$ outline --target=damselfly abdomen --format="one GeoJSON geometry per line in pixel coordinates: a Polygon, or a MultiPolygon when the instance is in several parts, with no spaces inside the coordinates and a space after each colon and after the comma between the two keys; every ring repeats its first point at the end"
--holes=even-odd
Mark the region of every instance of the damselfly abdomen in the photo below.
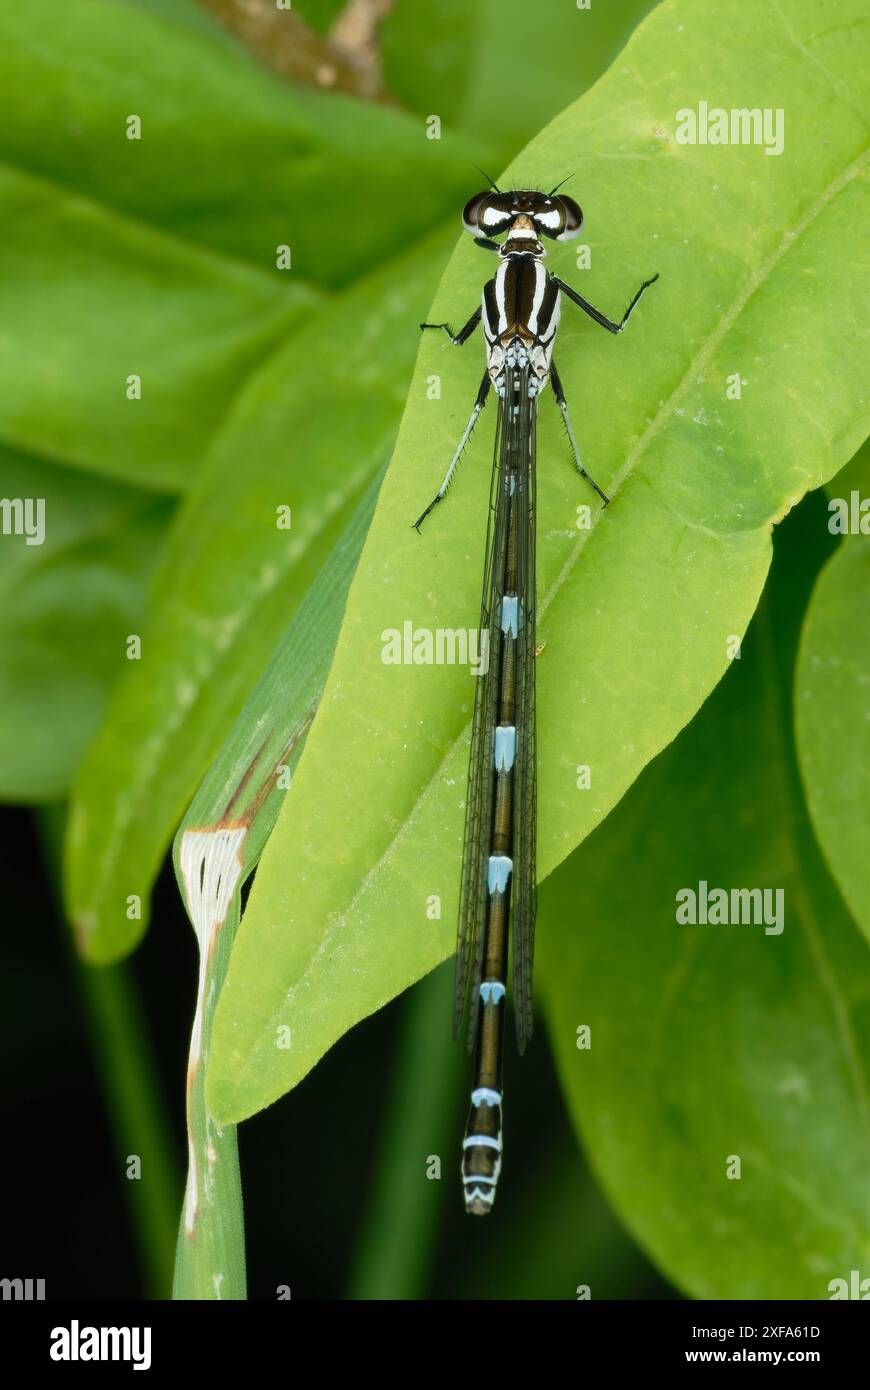
{"type": "Polygon", "coordinates": [[[523,1053],[533,1030],[532,981],[536,903],[535,552],[536,404],[549,380],[565,424],[575,466],[607,505],[607,497],[582,466],[561,383],[552,357],[563,293],[608,331],[619,334],[654,276],[642,283],[620,321],[612,321],[541,264],[545,253],[541,237],[564,241],[579,235],[583,217],[577,202],[565,195],[525,190],[503,192],[494,186],[467,202],[462,221],[478,245],[498,253],[502,264],[484,288],[482,303],[456,335],[447,323],[421,325],[444,330],[454,344],[462,346],[482,320],[487,344],[487,365],[471,415],[438,493],[415,523],[417,528],[446,493],[476,421],[493,386],[499,403],[485,556],[481,619],[482,640],[488,641],[489,661],[476,689],[467,795],[454,1002],[454,1035],[459,1032],[471,983],[468,1040],[475,1057],[470,1107],[463,1145],[462,1173],[467,1212],[483,1215],[492,1209],[501,1166],[503,1089],[502,1072],[509,938],[513,965],[513,1004],[519,1052],[523,1053]]]}

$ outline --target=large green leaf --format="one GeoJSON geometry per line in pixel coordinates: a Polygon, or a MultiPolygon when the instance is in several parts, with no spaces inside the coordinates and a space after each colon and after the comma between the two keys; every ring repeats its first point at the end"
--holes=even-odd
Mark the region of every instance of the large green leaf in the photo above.
{"type": "MultiPolygon", "coordinates": [[[[0,437],[14,449],[159,489],[184,490],[246,380],[317,299],[299,272],[325,284],[339,283],[421,230],[453,202],[466,177],[469,150],[457,139],[431,147],[418,120],[355,102],[293,91],[269,76],[193,4],[143,7],[100,0],[71,0],[59,25],[48,24],[38,7],[7,8],[0,19],[0,154],[0,205],[6,230],[0,251],[4,290],[0,358],[0,437]],[[275,269],[276,248],[291,245],[293,273],[275,269]],[[142,118],[141,140],[127,139],[129,115],[142,118]],[[128,399],[128,377],[141,380],[141,399],[128,399]],[[417,190],[413,199],[392,195],[408,185],[417,190]]],[[[30,741],[57,767],[50,784],[63,787],[97,705],[92,701],[66,722],[70,746],[59,756],[64,724],[55,720],[30,741]]],[[[6,785],[34,796],[49,783],[28,781],[15,736],[20,711],[12,707],[34,664],[25,661],[5,689],[9,749],[18,769],[6,785]]],[[[61,698],[62,682],[30,705],[47,718],[61,698]]],[[[92,581],[67,555],[67,592],[92,581]]],[[[117,579],[123,584],[130,558],[119,553],[117,579]]]]}
{"type": "Polygon", "coordinates": [[[51,23],[41,5],[4,5],[0,22],[0,159],[150,224],[161,226],[192,242],[274,269],[277,246],[291,246],[295,274],[328,287],[345,283],[426,230],[460,200],[474,153],[461,137],[429,142],[422,120],[399,111],[281,83],[211,25],[196,29],[183,12],[180,21],[114,0],[66,0],[61,23],[51,23]],[[141,140],[127,139],[127,117],[141,117],[141,140]]]}
{"type": "Polygon", "coordinates": [[[298,759],[330,666],[349,587],[370,522],[384,469],[371,485],[294,618],[187,811],[175,840],[173,857],[180,890],[196,936],[200,958],[199,988],[188,1063],[188,1175],[184,1218],[179,1232],[174,1297],[224,1297],[228,1279],[238,1291],[244,1284],[244,1265],[240,1264],[242,1219],[235,1126],[214,1127],[203,1094],[214,1010],[226,972],[241,911],[242,890],[273,827],[289,777],[298,759]],[[219,1181],[202,1180],[210,1171],[219,1181]]]}
{"type": "Polygon", "coordinates": [[[0,17],[0,209],[5,230],[0,255],[4,291],[0,359],[0,438],[13,447],[159,489],[184,490],[243,381],[314,299],[305,286],[342,284],[423,233],[458,201],[471,165],[471,147],[455,137],[429,142],[419,118],[343,98],[292,89],[266,73],[213,23],[193,24],[187,7],[175,19],[114,0],[71,0],[60,25],[47,24],[39,6],[6,7],[0,17]],[[293,270],[276,268],[278,249],[289,246],[293,270]],[[127,139],[129,116],[141,118],[141,139],[127,139]],[[141,377],[141,399],[128,399],[128,377],[141,377]]]}
{"type": "Polygon", "coordinates": [[[834,520],[834,513],[842,515],[842,503],[851,506],[851,493],[856,490],[859,495],[859,510],[861,500],[870,497],[870,438],[837,474],[826,485],[826,492],[830,500],[838,499],[838,505],[833,508],[829,500],[829,509],[830,515],[828,525],[832,534],[848,535],[852,532],[852,527],[845,531],[839,530],[840,522],[834,520]]]}
{"type": "Polygon", "coordinates": [[[125,906],[133,892],[145,902],[170,839],[198,783],[362,492],[389,455],[413,363],[417,329],[453,233],[429,236],[408,255],[365,279],[307,322],[248,383],[214,445],[207,466],[177,520],[157,576],[142,662],[123,675],[100,733],[82,764],[73,795],[67,851],[67,902],[81,948],[94,960],[114,959],[129,949],[144,929],[147,915],[130,922],[125,906]],[[277,511],[290,507],[291,529],[277,529],[277,511]]]}
{"type": "MultiPolygon", "coordinates": [[[[582,9],[571,3],[540,7],[523,0],[439,0],[422,25],[416,0],[399,0],[382,25],[384,74],[388,87],[410,109],[425,114],[436,113],[456,127],[485,138],[501,162],[510,158],[524,142],[600,76],[641,18],[653,7],[654,0],[611,0],[582,9]]],[[[526,171],[530,179],[544,178],[549,170],[533,167],[526,171]]]]}
{"type": "Polygon", "coordinates": [[[0,437],[15,447],[156,489],[186,490],[238,386],[319,297],[302,285],[192,247],[57,186],[0,166],[0,203],[5,228],[0,244],[3,314],[0,336],[0,437]],[[128,377],[139,377],[139,397],[131,398],[128,377]]]}
{"type": "Polygon", "coordinates": [[[199,0],[115,0],[115,3],[123,4],[153,13],[176,24],[181,23],[214,39],[222,40],[230,48],[234,48],[234,41],[228,30],[224,28],[199,0]]]}
{"type": "MultiPolygon", "coordinates": [[[[868,431],[861,368],[867,320],[858,303],[866,281],[866,127],[859,114],[867,34],[861,3],[850,0],[831,27],[821,0],[792,4],[787,20],[771,0],[724,15],[698,0],[670,0],[641,25],[616,65],[590,93],[549,126],[516,163],[555,181],[573,172],[572,188],[587,208],[594,270],[572,272],[567,248],[553,262],[605,309],[616,311],[646,273],[662,273],[622,340],[568,314],[557,354],[590,468],[616,500],[590,532],[576,529],[577,504],[591,500],[565,457],[549,400],[539,430],[539,689],[539,873],[545,877],[611,809],[644,766],[687,722],[727,668],[731,640],[744,632],[762,589],[771,553],[771,524],[843,463],[868,431]],[[790,112],[785,153],[770,158],[759,145],[685,146],[675,140],[675,112],[714,93],[729,108],[764,103],[790,112]],[[739,401],[725,397],[732,373],[746,380],[739,401]],[[592,768],[592,790],[577,790],[579,765],[592,768]],[[797,404],[812,399],[812,421],[797,404]]],[[[450,497],[418,537],[408,525],[432,493],[464,421],[482,368],[479,354],[461,360],[435,335],[426,340],[397,446],[351,594],[333,669],[304,756],[254,884],[216,1019],[209,1100],[219,1119],[240,1119],[273,1100],[306,1073],[332,1041],[452,951],[472,680],[457,666],[386,666],[381,635],[409,620],[416,628],[467,628],[475,621],[487,486],[485,427],[450,497]],[[275,1023],[293,1019],[293,1050],[274,1049],[275,1023]],[[431,373],[444,377],[441,401],[426,393],[431,373]]],[[[474,307],[487,266],[478,249],[464,244],[449,266],[431,317],[460,320],[474,307]]]]}
{"type": "Polygon", "coordinates": [[[169,505],[151,495],[5,451],[0,452],[0,473],[4,498],[40,500],[44,507],[44,537],[40,544],[29,544],[23,535],[5,535],[0,547],[0,798],[12,801],[42,801],[59,798],[67,788],[77,760],[100,720],[108,689],[123,666],[128,635],[141,631],[147,579],[169,516],[169,505]]]}
{"type": "Polygon", "coordinates": [[[671,1279],[700,1298],[829,1298],[828,1282],[867,1268],[870,1257],[870,951],[844,910],[812,839],[795,764],[790,717],[792,670],[801,614],[826,537],[824,506],[816,498],[778,536],[773,576],[738,663],[688,730],[645,773],[607,822],[552,877],[540,893],[539,978],[563,1086],[590,1159],[622,1218],[671,1279]],[[782,892],[782,931],[744,922],[691,924],[677,920],[678,892],[758,887],[782,892]],[[577,1028],[590,1027],[589,1048],[578,1049],[577,1028]],[[733,1155],[742,1162],[739,1177],[727,1171],[733,1155]]]}
{"type": "MultiPolygon", "coordinates": [[[[385,17],[380,27],[381,55],[384,80],[391,95],[400,100],[406,109],[415,111],[426,117],[436,113],[444,123],[460,126],[467,92],[483,59],[481,36],[482,0],[442,0],[427,16],[427,23],[421,26],[419,9],[405,0],[398,0],[385,17]]],[[[491,124],[497,128],[511,103],[499,102],[491,113],[491,124]]],[[[509,35],[513,14],[505,14],[504,36],[509,35]]],[[[537,128],[531,114],[524,135],[537,128]]],[[[501,133],[499,129],[492,146],[500,151],[501,133]]],[[[534,84],[536,90],[545,83],[534,84]]]]}
{"type": "Polygon", "coordinates": [[[866,639],[870,609],[870,537],[857,534],[840,547],[818,580],[806,617],[795,687],[795,702],[798,745],[809,807],[821,846],[846,901],[862,929],[870,937],[870,681],[870,645],[866,639]]]}

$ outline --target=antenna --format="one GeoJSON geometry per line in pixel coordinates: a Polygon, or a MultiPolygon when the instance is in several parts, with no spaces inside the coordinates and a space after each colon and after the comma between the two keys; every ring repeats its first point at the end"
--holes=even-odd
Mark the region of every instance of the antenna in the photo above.
{"type": "Polygon", "coordinates": [[[495,192],[499,193],[503,192],[498,187],[494,180],[484,171],[480,167],[475,164],[474,166],[495,192]]]}
{"type": "Polygon", "coordinates": [[[574,171],[552,188],[547,196],[552,196],[562,187],[574,177],[576,171],[574,171]]]}

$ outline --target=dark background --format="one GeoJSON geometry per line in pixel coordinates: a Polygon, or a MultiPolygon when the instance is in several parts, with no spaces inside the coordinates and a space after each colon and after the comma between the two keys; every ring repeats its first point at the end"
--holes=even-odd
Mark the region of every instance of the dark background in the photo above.
{"type": "MultiPolygon", "coordinates": [[[[2,875],[7,891],[6,962],[0,996],[7,1120],[2,1155],[2,1188],[6,1195],[0,1276],[45,1278],[47,1298],[124,1299],[154,1295],[140,1267],[131,1210],[148,1178],[133,1183],[125,1177],[128,1144],[116,1141],[108,1121],[82,994],[83,968],[76,963],[53,896],[42,824],[27,811],[1,808],[2,875]]],[[[594,1297],[645,1299],[675,1296],[615,1221],[586,1172],[567,1122],[542,1025],[524,1060],[508,1056],[511,1149],[493,1220],[473,1221],[462,1212],[458,1156],[464,1113],[464,1069],[460,1061],[454,1139],[436,1195],[439,1232],[428,1295],[435,1298],[573,1298],[577,1283],[590,1283],[594,1297]],[[588,1248],[572,1249],[566,1232],[587,1229],[588,1248]],[[575,1222],[578,1206],[586,1216],[582,1227],[575,1222]]],[[[251,1298],[273,1299],[278,1285],[289,1284],[294,1298],[346,1297],[375,1167],[404,1002],[400,1000],[350,1032],[292,1094],[239,1128],[251,1298]]],[[[184,1153],[183,1091],[197,965],[194,939],[168,866],[158,885],[150,934],[126,967],[153,1051],[157,1083],[168,1110],[181,1200],[184,1153]]],[[[432,1046],[432,1068],[450,1063],[449,1011],[432,1046]]]]}

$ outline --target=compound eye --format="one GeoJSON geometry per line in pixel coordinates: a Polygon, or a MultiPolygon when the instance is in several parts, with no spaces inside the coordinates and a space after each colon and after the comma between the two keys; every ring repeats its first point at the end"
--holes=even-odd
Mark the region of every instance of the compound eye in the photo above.
{"type": "Polygon", "coordinates": [[[480,219],[483,210],[490,197],[490,193],[486,191],[477,194],[466,203],[462,216],[463,227],[466,231],[475,236],[480,235],[483,229],[480,219]]]}
{"type": "Polygon", "coordinates": [[[541,203],[540,208],[533,213],[535,223],[540,231],[551,238],[558,238],[564,229],[565,215],[559,201],[552,201],[548,198],[541,203]]]}
{"type": "Polygon", "coordinates": [[[463,226],[473,235],[491,237],[507,230],[514,215],[512,197],[508,194],[492,192],[478,194],[467,203],[463,212],[463,226]]]}
{"type": "Polygon", "coordinates": [[[581,208],[575,200],[565,195],[559,195],[553,202],[561,206],[564,221],[561,229],[556,236],[556,240],[565,241],[575,238],[581,230],[583,219],[581,208]]]}

